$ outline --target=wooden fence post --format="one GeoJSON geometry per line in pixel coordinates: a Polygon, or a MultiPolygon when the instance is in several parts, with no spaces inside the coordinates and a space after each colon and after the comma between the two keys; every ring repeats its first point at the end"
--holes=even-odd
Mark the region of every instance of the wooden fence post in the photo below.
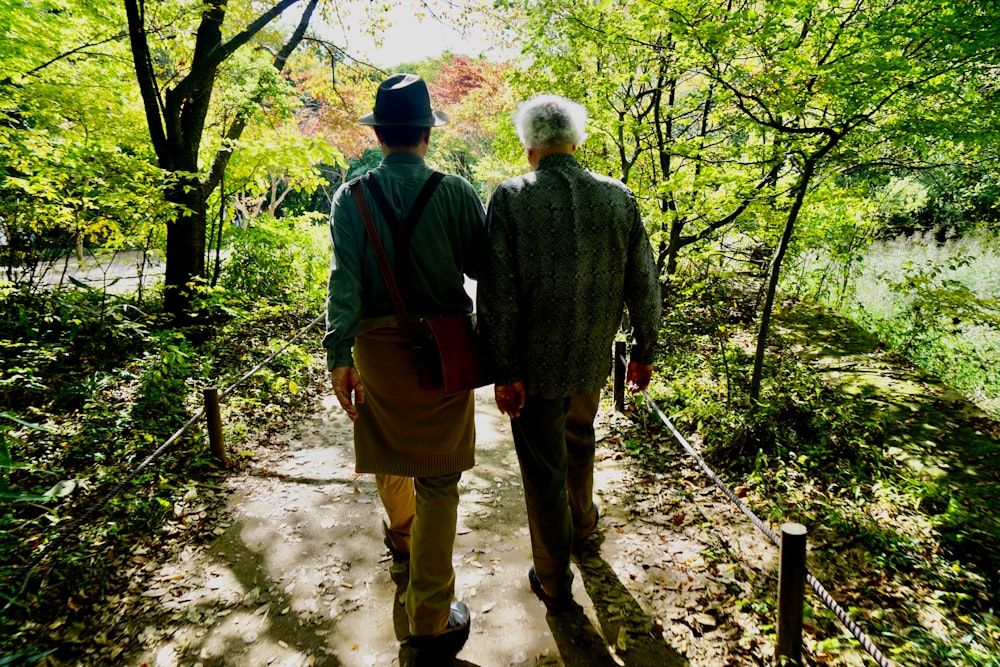
{"type": "Polygon", "coordinates": [[[624,411],[624,406],[626,371],[626,366],[623,360],[627,344],[623,341],[616,341],[614,349],[614,379],[613,390],[615,409],[619,412],[624,411]]]}
{"type": "Polygon", "coordinates": [[[218,390],[213,386],[203,391],[207,424],[211,451],[217,462],[223,467],[228,466],[220,413],[218,390]]]}
{"type": "Polygon", "coordinates": [[[778,593],[778,617],[776,658],[779,664],[801,665],[802,635],[806,564],[806,527],[796,523],[786,523],[781,526],[781,538],[778,593]],[[787,662],[781,663],[783,657],[787,662]]]}

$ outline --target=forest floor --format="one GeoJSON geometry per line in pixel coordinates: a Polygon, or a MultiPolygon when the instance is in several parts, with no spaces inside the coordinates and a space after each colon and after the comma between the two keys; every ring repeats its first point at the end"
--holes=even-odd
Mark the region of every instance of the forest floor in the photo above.
{"type": "MultiPolygon", "coordinates": [[[[48,664],[177,666],[184,665],[319,665],[357,667],[412,664],[413,656],[404,644],[407,623],[398,599],[406,583],[405,571],[393,563],[382,543],[380,503],[371,477],[353,474],[351,424],[324,390],[314,411],[289,430],[259,444],[248,464],[216,485],[193,488],[174,513],[181,527],[166,549],[139,545],[134,551],[127,589],[91,606],[78,630],[48,629],[78,647],[77,659],[67,664],[47,657],[48,664]]],[[[462,477],[458,536],[455,550],[456,592],[472,611],[472,632],[456,663],[465,667],[650,665],[712,667],[773,664],[773,617],[760,613],[758,601],[775,596],[778,551],[713,484],[676,441],[660,441],[655,468],[636,465],[624,443],[637,436],[632,420],[605,407],[600,414],[595,489],[604,512],[601,548],[575,565],[574,592],[583,609],[577,614],[549,615],[527,586],[530,553],[518,468],[507,421],[496,411],[489,386],[476,392],[477,466],[462,477]]],[[[992,508],[1000,498],[1000,460],[996,425],[960,396],[918,371],[882,360],[875,342],[841,335],[841,322],[816,316],[796,328],[787,326],[780,334],[846,392],[864,392],[899,414],[888,440],[900,461],[946,477],[955,494],[992,508]]],[[[862,608],[880,603],[853,584],[849,548],[844,548],[842,567],[816,574],[838,600],[862,608]]],[[[834,657],[815,647],[824,629],[806,626],[807,664],[872,664],[860,651],[847,650],[834,657]]],[[[905,589],[905,582],[884,582],[878,593],[920,600],[928,591],[905,589]]],[[[810,549],[838,550],[825,542],[823,526],[810,527],[810,549]]]]}
{"type": "MultiPolygon", "coordinates": [[[[380,504],[371,476],[354,475],[350,422],[328,397],[317,411],[292,432],[276,438],[245,474],[226,480],[230,501],[213,528],[218,537],[204,546],[184,545],[166,562],[137,557],[132,587],[110,607],[108,621],[125,627],[111,635],[133,639],[116,659],[129,665],[330,665],[361,666],[409,664],[413,657],[400,641],[406,638],[405,613],[396,601],[405,587],[405,567],[394,565],[382,543],[380,504]]],[[[599,551],[576,563],[575,596],[583,607],[580,614],[549,615],[527,586],[530,553],[518,467],[507,420],[495,410],[490,387],[476,392],[477,466],[463,476],[456,554],[456,596],[467,603],[473,615],[471,635],[456,664],[483,667],[514,665],[738,665],[760,650],[760,628],[747,628],[738,610],[712,610],[734,580],[733,567],[773,569],[775,554],[683,458],[676,456],[659,489],[639,484],[616,448],[612,413],[603,412],[595,480],[605,537],[599,551]],[[707,564],[701,553],[717,546],[721,535],[740,548],[731,565],[707,564]]],[[[93,658],[122,649],[109,642],[93,658]]],[[[202,512],[199,499],[191,498],[191,512],[202,512]]]]}

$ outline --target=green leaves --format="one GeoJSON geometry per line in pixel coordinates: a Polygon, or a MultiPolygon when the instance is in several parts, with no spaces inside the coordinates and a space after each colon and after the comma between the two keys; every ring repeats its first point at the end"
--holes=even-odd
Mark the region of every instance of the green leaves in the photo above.
{"type": "MultiPolygon", "coordinates": [[[[928,130],[940,137],[967,136],[969,124],[959,119],[970,102],[969,80],[987,81],[997,57],[997,10],[993,8],[965,12],[923,0],[864,3],[785,0],[764,5],[630,2],[626,9],[606,3],[538,2],[527,16],[529,69],[516,83],[528,93],[547,89],[585,102],[591,114],[591,137],[580,153],[589,167],[621,177],[641,195],[648,221],[673,229],[672,254],[688,243],[712,238],[715,221],[729,220],[717,228],[751,229],[765,210],[747,203],[764,200],[792,185],[805,159],[819,155],[814,180],[891,153],[927,158],[921,151],[928,130]],[[771,166],[776,193],[758,186],[771,166]],[[918,124],[925,129],[914,142],[918,124]]],[[[971,124],[996,128],[998,118],[984,98],[971,124]]]]}
{"type": "Polygon", "coordinates": [[[19,492],[13,492],[7,478],[8,470],[40,471],[35,466],[15,463],[9,448],[8,441],[10,426],[5,422],[10,421],[28,429],[52,434],[53,430],[21,419],[15,415],[4,411],[0,416],[0,457],[0,498],[16,502],[40,501],[49,499],[49,494],[41,496],[19,492]]]}
{"type": "Polygon", "coordinates": [[[317,224],[316,215],[288,217],[277,220],[269,215],[263,215],[245,227],[231,226],[225,231],[232,250],[220,280],[222,286],[249,299],[262,299],[269,302],[286,304],[299,301],[315,305],[321,303],[325,292],[325,274],[329,260],[329,246],[328,233],[324,224],[317,224]]]}

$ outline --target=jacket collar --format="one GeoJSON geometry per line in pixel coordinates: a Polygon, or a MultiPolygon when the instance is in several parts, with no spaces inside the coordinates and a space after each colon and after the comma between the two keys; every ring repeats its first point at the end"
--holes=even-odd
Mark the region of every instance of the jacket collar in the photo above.
{"type": "Polygon", "coordinates": [[[556,153],[543,157],[538,163],[537,170],[565,167],[574,167],[581,168],[579,163],[573,155],[568,153],[556,153]]]}

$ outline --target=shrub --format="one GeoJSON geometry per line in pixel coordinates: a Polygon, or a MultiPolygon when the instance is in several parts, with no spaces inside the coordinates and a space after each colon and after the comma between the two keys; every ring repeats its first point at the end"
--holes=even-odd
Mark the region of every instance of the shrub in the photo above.
{"type": "Polygon", "coordinates": [[[257,218],[246,227],[231,227],[228,232],[230,253],[220,279],[220,284],[227,289],[246,295],[265,299],[272,303],[287,303],[297,301],[308,303],[320,303],[325,293],[329,252],[326,227],[316,222],[326,217],[314,213],[300,216],[275,219],[265,214],[257,218]]]}

